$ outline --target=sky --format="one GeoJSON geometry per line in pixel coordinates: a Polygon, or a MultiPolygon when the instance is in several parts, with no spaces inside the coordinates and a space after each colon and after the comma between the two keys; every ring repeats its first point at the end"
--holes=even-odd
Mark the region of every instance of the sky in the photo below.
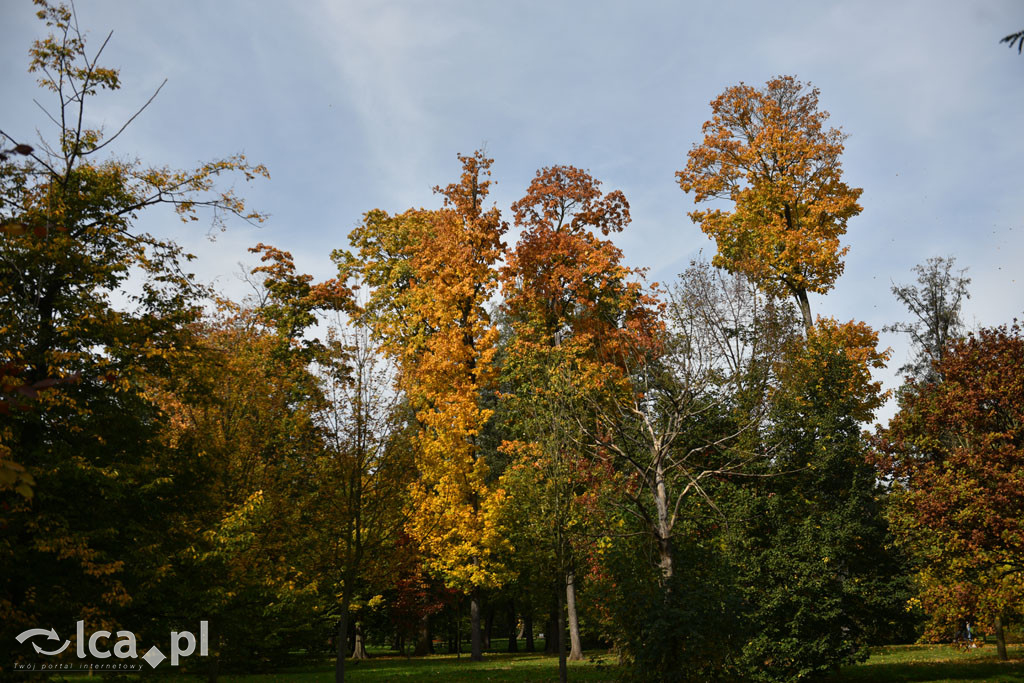
{"type": "MultiPolygon", "coordinates": [[[[648,268],[648,279],[670,284],[694,257],[711,257],[716,247],[686,215],[696,207],[675,181],[718,93],[741,82],[758,87],[777,74],[793,75],[820,88],[820,105],[848,136],[842,161],[846,183],[863,189],[863,212],[848,223],[845,271],[829,294],[811,297],[814,313],[865,321],[877,329],[909,316],[889,291],[893,283],[913,282],[912,267],[932,256],[954,256],[973,281],[963,315],[970,328],[1007,323],[1024,313],[1024,135],[1024,57],[998,40],[1024,27],[1024,4],[1011,0],[954,0],[830,2],[803,0],[693,2],[318,0],[288,3],[245,0],[150,2],[79,0],[75,11],[93,49],[114,31],[101,63],[120,69],[122,89],[93,100],[90,123],[114,132],[167,79],[158,97],[110,148],[121,157],[180,168],[240,152],[268,167],[272,178],[235,186],[251,207],[271,215],[259,228],[237,221],[212,235],[204,223],[183,224],[160,206],[139,216],[137,229],[175,240],[198,257],[192,267],[199,278],[238,298],[248,289],[237,275],[257,262],[247,249],[261,241],[292,252],[299,269],[322,279],[335,275],[329,256],[370,208],[397,211],[440,204],[430,188],[455,181],[460,170],[456,155],[482,148],[493,158],[494,202],[504,211],[521,196],[538,168],[562,163],[588,169],[608,190],[621,189],[630,201],[633,223],[616,239],[629,265],[648,268]]],[[[0,128],[28,144],[54,131],[34,101],[53,107],[27,71],[30,42],[46,34],[29,0],[0,0],[0,128]]],[[[899,383],[897,368],[910,358],[906,338],[882,332],[882,344],[893,348],[891,368],[878,376],[890,389],[899,383]]]]}

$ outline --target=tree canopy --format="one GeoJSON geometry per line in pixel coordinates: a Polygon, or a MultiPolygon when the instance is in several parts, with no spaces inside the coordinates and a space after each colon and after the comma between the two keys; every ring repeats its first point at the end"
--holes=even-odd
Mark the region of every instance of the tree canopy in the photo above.
{"type": "Polygon", "coordinates": [[[760,89],[744,84],[728,88],[711,102],[712,118],[703,125],[704,141],[690,150],[686,167],[676,175],[682,190],[693,193],[695,204],[722,199],[732,203],[732,211],[712,208],[690,212],[690,217],[719,246],[713,264],[745,274],[775,295],[795,297],[807,328],[813,326],[807,294],[828,292],[843,269],[842,258],[849,248],[839,246],[849,219],[859,214],[861,189],[849,187],[842,179],[841,158],[845,136],[839,129],[825,127],[829,114],[818,107],[819,90],[788,76],[772,78],[760,89]]]}

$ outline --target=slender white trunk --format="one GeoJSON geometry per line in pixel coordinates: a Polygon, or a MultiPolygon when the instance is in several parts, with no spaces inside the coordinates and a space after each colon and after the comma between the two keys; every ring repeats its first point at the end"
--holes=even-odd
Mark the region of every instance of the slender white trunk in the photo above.
{"type": "Polygon", "coordinates": [[[662,575],[663,587],[668,587],[673,574],[673,562],[671,542],[672,526],[669,509],[669,503],[663,468],[659,460],[655,468],[655,504],[657,515],[657,527],[656,531],[659,555],[659,565],[662,575]]]}

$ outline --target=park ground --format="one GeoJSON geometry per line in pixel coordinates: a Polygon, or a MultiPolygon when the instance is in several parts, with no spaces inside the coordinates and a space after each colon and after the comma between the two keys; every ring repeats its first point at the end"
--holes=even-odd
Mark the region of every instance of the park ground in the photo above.
{"type": "MultiPolygon", "coordinates": [[[[1009,662],[999,662],[994,646],[990,644],[973,650],[962,650],[943,645],[897,645],[874,648],[867,662],[847,667],[827,680],[831,683],[905,682],[920,683],[1019,683],[1024,680],[1024,645],[1009,646],[1009,662]]],[[[463,681],[524,682],[558,680],[558,657],[534,653],[495,653],[487,653],[484,662],[471,662],[467,656],[440,655],[418,658],[408,658],[392,653],[380,653],[367,660],[357,662],[349,661],[346,670],[347,678],[354,683],[399,681],[409,683],[435,681],[454,683],[463,681]]],[[[256,675],[226,675],[219,678],[225,683],[275,683],[279,682],[310,683],[333,680],[333,663],[325,662],[270,674],[256,675]]],[[[570,663],[569,681],[615,681],[618,671],[614,656],[604,651],[590,651],[583,662],[570,663]]],[[[155,677],[167,681],[198,681],[203,679],[169,674],[155,677]]]]}

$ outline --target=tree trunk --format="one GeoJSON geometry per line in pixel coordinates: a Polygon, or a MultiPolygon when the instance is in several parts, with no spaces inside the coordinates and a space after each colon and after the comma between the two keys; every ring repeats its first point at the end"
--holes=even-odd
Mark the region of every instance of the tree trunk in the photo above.
{"type": "Polygon", "coordinates": [[[447,631],[446,637],[447,639],[447,653],[452,655],[455,651],[455,644],[451,618],[446,619],[447,631]]]}
{"type": "Polygon", "coordinates": [[[343,589],[341,612],[336,635],[336,648],[335,679],[336,683],[344,683],[345,679],[345,661],[347,656],[348,644],[348,595],[347,590],[343,589]]]}
{"type": "Polygon", "coordinates": [[[491,642],[492,638],[493,625],[495,617],[495,607],[489,602],[488,607],[487,607],[483,633],[483,649],[488,651],[491,650],[492,646],[491,642]]]}
{"type": "Polygon", "coordinates": [[[558,606],[561,600],[556,595],[546,624],[545,631],[545,654],[556,654],[558,651],[558,633],[557,628],[559,611],[558,606]]]}
{"type": "Polygon", "coordinates": [[[995,620],[995,633],[998,657],[1002,661],[1007,661],[1008,657],[1007,653],[1003,619],[1002,615],[998,615],[995,620]]]}
{"type": "Polygon", "coordinates": [[[569,632],[571,643],[571,651],[569,655],[569,661],[581,661],[583,658],[580,639],[576,603],[576,599],[574,579],[574,571],[570,570],[566,576],[566,598],[568,614],[569,632]]]}
{"type": "Polygon", "coordinates": [[[557,596],[558,608],[556,621],[557,627],[557,636],[559,664],[559,683],[567,683],[567,668],[565,614],[565,594],[560,590],[556,590],[557,596]]]}
{"type": "Polygon", "coordinates": [[[424,656],[428,654],[434,654],[434,651],[430,629],[429,615],[424,614],[420,621],[419,634],[418,639],[413,654],[415,656],[424,656]]]}
{"type": "Polygon", "coordinates": [[[658,567],[662,572],[662,577],[659,581],[664,591],[668,591],[672,581],[672,513],[669,502],[669,490],[665,480],[665,467],[660,443],[655,443],[654,472],[654,509],[657,515],[656,526],[654,530],[654,536],[657,543],[658,567]]]}
{"type": "Polygon", "coordinates": [[[353,650],[352,658],[357,660],[368,659],[369,657],[365,647],[363,630],[361,621],[356,621],[355,626],[355,644],[353,650]]]}
{"type": "Polygon", "coordinates": [[[523,616],[524,628],[526,643],[525,650],[528,652],[535,652],[534,632],[533,617],[531,608],[528,604],[526,611],[523,616]]]}
{"type": "Polygon", "coordinates": [[[667,590],[673,575],[673,561],[670,537],[659,537],[658,541],[659,549],[659,567],[661,571],[662,579],[662,587],[667,590]]]}
{"type": "Polygon", "coordinates": [[[471,661],[482,661],[480,610],[479,588],[474,588],[471,594],[470,602],[471,624],[471,661]]]}
{"type": "Polygon", "coordinates": [[[507,607],[508,633],[508,651],[513,653],[518,652],[517,631],[518,631],[514,598],[510,598],[507,607]]]}
{"type": "Polygon", "coordinates": [[[794,296],[798,304],[802,317],[805,329],[809,332],[813,326],[813,321],[808,296],[805,289],[801,289],[794,292],[794,296]]]}
{"type": "Polygon", "coordinates": [[[673,574],[673,562],[671,542],[672,530],[672,522],[669,501],[662,460],[660,454],[655,460],[655,489],[654,494],[657,519],[657,527],[655,531],[659,554],[659,566],[661,573],[660,583],[663,590],[668,590],[673,574]]]}

